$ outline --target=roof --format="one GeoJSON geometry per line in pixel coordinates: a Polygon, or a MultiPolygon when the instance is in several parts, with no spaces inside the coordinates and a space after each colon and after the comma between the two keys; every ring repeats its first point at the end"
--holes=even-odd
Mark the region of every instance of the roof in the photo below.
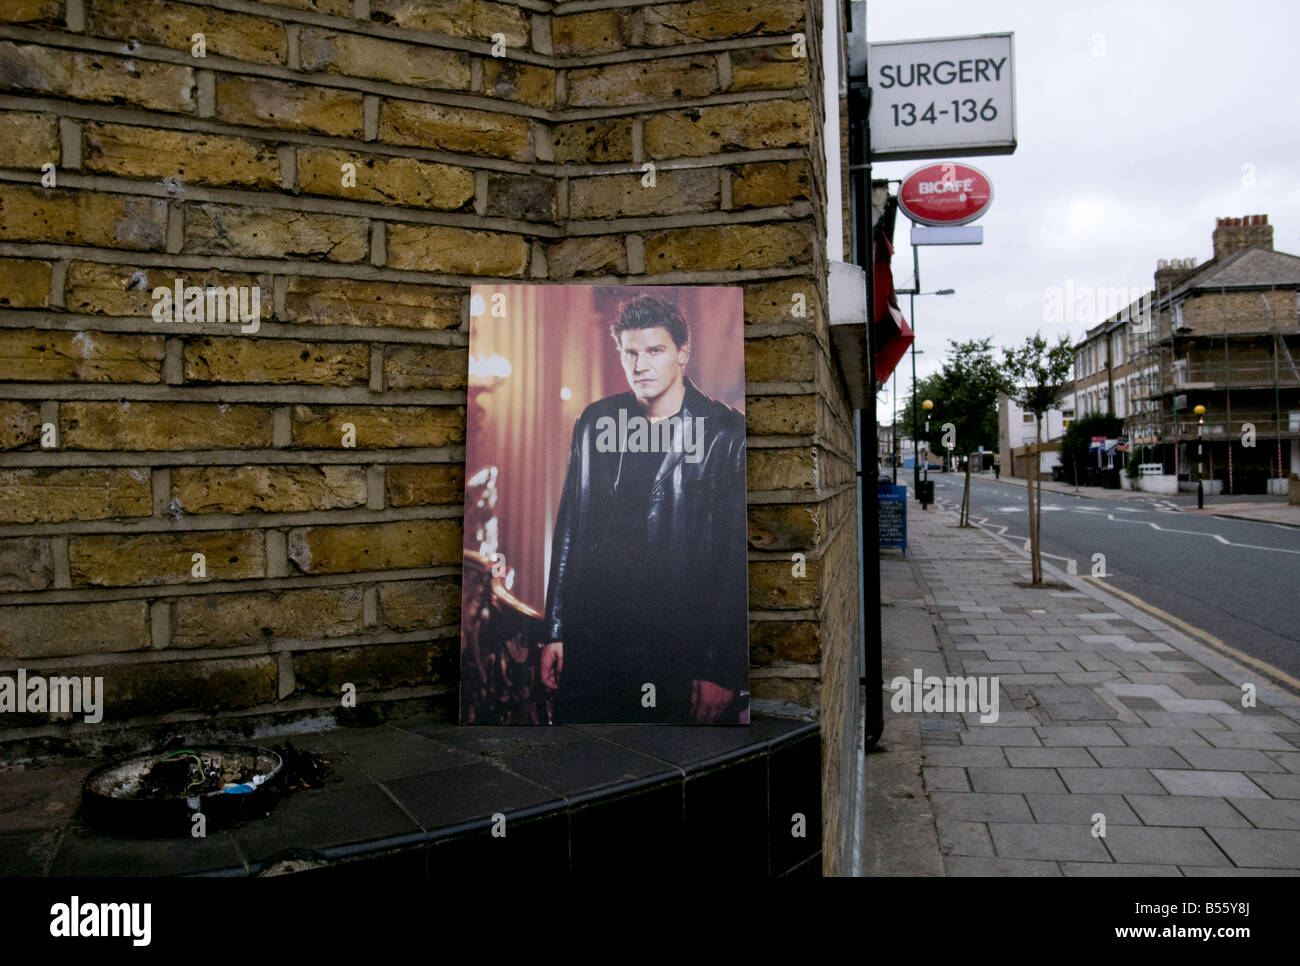
{"type": "Polygon", "coordinates": [[[1168,294],[1173,297],[1199,290],[1216,290],[1221,288],[1300,287],[1300,256],[1258,247],[1249,247],[1238,250],[1221,261],[1211,260],[1187,276],[1168,294]]]}
{"type": "MultiPolygon", "coordinates": [[[[1221,260],[1212,259],[1185,274],[1174,288],[1160,294],[1159,298],[1150,292],[1151,304],[1168,302],[1178,297],[1197,291],[1217,291],[1221,289],[1300,288],[1300,256],[1258,247],[1246,247],[1221,260]]],[[[1125,325],[1130,318],[1142,310],[1147,296],[1143,296],[1088,330],[1074,347],[1077,351],[1101,336],[1125,325]]]]}

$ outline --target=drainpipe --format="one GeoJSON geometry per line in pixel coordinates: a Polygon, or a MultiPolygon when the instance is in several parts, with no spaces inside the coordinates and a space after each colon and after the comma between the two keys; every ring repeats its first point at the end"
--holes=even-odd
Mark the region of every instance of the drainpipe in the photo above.
{"type": "MultiPolygon", "coordinates": [[[[853,206],[854,259],[866,272],[866,359],[867,395],[865,408],[860,412],[858,446],[862,491],[862,565],[860,577],[864,661],[861,679],[865,694],[864,721],[864,748],[871,749],[883,733],[882,666],[880,609],[879,531],[878,526],[879,506],[875,467],[878,444],[877,432],[874,316],[874,259],[869,122],[870,91],[866,74],[860,77],[850,77],[848,97],[851,187],[853,206]]],[[[854,16],[865,17],[866,4],[852,4],[854,16]]]]}

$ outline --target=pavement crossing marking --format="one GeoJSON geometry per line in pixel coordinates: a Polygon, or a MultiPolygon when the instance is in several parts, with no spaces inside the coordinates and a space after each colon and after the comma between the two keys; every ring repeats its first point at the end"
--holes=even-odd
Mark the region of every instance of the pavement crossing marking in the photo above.
{"type": "Polygon", "coordinates": [[[1080,578],[1119,596],[1134,606],[1176,626],[1185,633],[1224,655],[1252,667],[1273,680],[1284,684],[1294,691],[1300,694],[1300,680],[1267,662],[1232,647],[1217,637],[1149,603],[1137,596],[1096,578],[1087,576],[1080,578]]]}

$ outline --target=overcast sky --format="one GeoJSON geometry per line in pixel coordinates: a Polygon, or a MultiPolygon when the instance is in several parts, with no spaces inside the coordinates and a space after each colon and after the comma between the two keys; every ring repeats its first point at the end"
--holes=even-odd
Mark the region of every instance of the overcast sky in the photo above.
{"type": "MultiPolygon", "coordinates": [[[[983,246],[920,248],[921,289],[954,288],[956,296],[916,298],[918,376],[937,370],[949,340],[993,336],[995,346],[1018,344],[1038,328],[1053,339],[1064,333],[1079,339],[1087,326],[1044,323],[1044,290],[1050,286],[1150,287],[1157,259],[1195,257],[1198,264],[1212,256],[1211,235],[1216,217],[1268,214],[1277,250],[1300,254],[1300,4],[1294,0],[1246,0],[1233,4],[1185,0],[1123,0],[1116,2],[869,0],[868,33],[870,42],[1014,31],[1018,147],[1013,155],[963,158],[989,175],[995,190],[993,205],[982,218],[983,246]],[[1242,166],[1253,165],[1254,185],[1246,185],[1242,166]]],[[[900,213],[895,233],[894,277],[898,287],[911,287],[910,222],[900,213]]],[[[873,177],[901,178],[927,160],[876,163],[873,177]]],[[[900,400],[910,385],[910,361],[905,359],[897,375],[900,400]]],[[[892,407],[885,393],[878,417],[888,423],[892,407]]]]}

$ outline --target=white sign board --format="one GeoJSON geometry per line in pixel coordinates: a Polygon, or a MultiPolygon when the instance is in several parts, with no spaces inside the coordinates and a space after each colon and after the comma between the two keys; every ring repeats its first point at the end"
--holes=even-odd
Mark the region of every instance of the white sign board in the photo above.
{"type": "Polygon", "coordinates": [[[1012,32],[940,39],[874,43],[868,45],[867,66],[871,95],[870,128],[873,161],[1006,154],[1016,149],[1013,38],[1012,32]]]}
{"type": "Polygon", "coordinates": [[[983,227],[976,225],[948,226],[938,227],[932,226],[912,225],[910,241],[913,246],[930,245],[981,245],[983,241],[983,227]]]}

